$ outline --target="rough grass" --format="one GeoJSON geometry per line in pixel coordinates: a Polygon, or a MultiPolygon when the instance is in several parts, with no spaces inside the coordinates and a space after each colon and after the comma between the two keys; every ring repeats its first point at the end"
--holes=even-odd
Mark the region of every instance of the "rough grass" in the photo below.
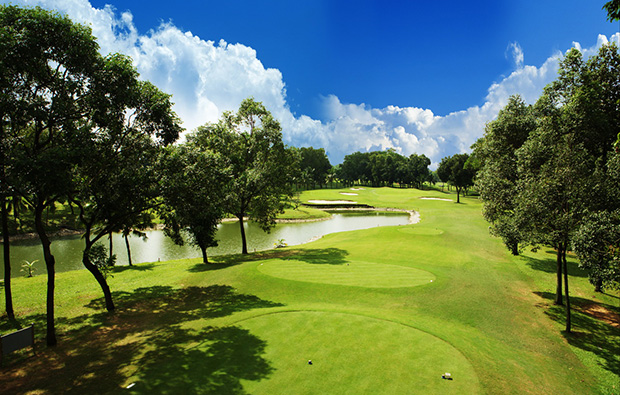
{"type": "MultiPolygon", "coordinates": [[[[419,197],[455,198],[447,192],[367,188],[357,191],[356,201],[376,206],[419,210],[422,218],[420,224],[331,234],[311,244],[242,256],[213,257],[214,265],[204,265],[193,259],[117,268],[110,282],[118,308],[114,314],[105,313],[98,286],[85,270],[57,275],[57,320],[60,344],[50,350],[43,345],[44,329],[45,275],[14,279],[15,305],[19,323],[36,322],[38,349],[36,358],[28,350],[8,356],[0,378],[0,393],[57,393],[66,392],[115,393],[134,382],[133,393],[273,393],[284,387],[291,393],[476,393],[615,394],[620,387],[619,328],[594,315],[593,303],[612,313],[618,312],[618,294],[594,294],[586,279],[571,260],[571,286],[576,306],[574,334],[563,334],[563,310],[551,305],[554,286],[553,255],[544,250],[521,257],[510,257],[499,240],[490,237],[480,213],[480,203],[474,198],[462,198],[462,204],[419,197]],[[371,287],[382,268],[396,282],[394,272],[423,274],[435,280],[422,285],[391,288],[371,287]],[[347,264],[366,263],[364,276],[348,284],[331,282],[329,270],[344,269],[347,264]],[[441,380],[441,374],[452,369],[453,381],[441,380]]],[[[301,199],[341,199],[344,191],[316,190],[303,193],[301,199]]],[[[0,322],[2,333],[14,328],[4,317],[0,322]]]]}

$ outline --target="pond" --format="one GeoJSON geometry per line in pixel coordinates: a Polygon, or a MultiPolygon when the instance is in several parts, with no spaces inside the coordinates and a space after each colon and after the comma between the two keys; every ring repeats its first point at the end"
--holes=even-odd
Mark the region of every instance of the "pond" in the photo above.
{"type": "MultiPolygon", "coordinates": [[[[249,251],[258,251],[272,248],[277,240],[282,239],[289,245],[301,244],[330,233],[371,228],[379,226],[389,226],[406,225],[409,221],[409,214],[402,212],[369,211],[359,212],[351,211],[333,213],[331,218],[325,221],[293,223],[280,223],[269,233],[264,232],[255,223],[249,222],[244,223],[249,251]]],[[[177,246],[159,230],[147,231],[146,241],[134,236],[129,237],[133,263],[162,261],[186,258],[196,258],[201,256],[199,249],[189,245],[177,246]]],[[[84,243],[79,235],[54,238],[52,242],[52,252],[56,259],[56,272],[84,269],[81,259],[84,243]]],[[[23,276],[21,269],[23,262],[37,260],[35,264],[35,275],[40,275],[46,272],[41,246],[38,239],[11,241],[11,277],[23,276]]],[[[238,222],[219,224],[217,235],[219,246],[207,249],[209,256],[241,253],[241,240],[238,222]]],[[[128,265],[127,253],[124,240],[120,234],[113,234],[113,251],[117,258],[117,265],[128,265]]],[[[4,277],[4,266],[2,254],[0,252],[0,278],[4,277]]],[[[102,242],[109,248],[109,241],[106,236],[102,242]]]]}

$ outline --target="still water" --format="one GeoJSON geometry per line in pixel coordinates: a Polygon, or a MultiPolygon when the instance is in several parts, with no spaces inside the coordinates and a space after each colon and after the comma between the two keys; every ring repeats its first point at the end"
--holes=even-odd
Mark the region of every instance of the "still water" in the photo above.
{"type": "MultiPolygon", "coordinates": [[[[278,224],[270,233],[263,232],[257,225],[251,222],[244,223],[249,251],[257,251],[272,248],[277,240],[282,239],[289,245],[301,244],[330,233],[371,228],[379,226],[394,226],[408,224],[409,214],[400,212],[341,212],[333,214],[331,219],[317,222],[289,223],[278,224]]],[[[189,245],[177,246],[159,230],[147,231],[147,241],[135,236],[130,236],[130,246],[133,263],[160,261],[201,257],[200,249],[189,245]]],[[[56,260],[56,272],[82,269],[81,256],[84,244],[80,236],[64,236],[53,239],[51,248],[56,260]]],[[[11,242],[11,271],[12,277],[22,276],[21,267],[24,261],[38,260],[35,265],[35,275],[40,275],[46,272],[41,246],[38,239],[11,242]]],[[[239,224],[235,222],[219,225],[217,234],[218,246],[206,250],[209,256],[241,253],[241,240],[239,224]]],[[[117,265],[128,265],[128,260],[125,242],[120,234],[114,234],[112,239],[113,251],[117,258],[117,265]]],[[[0,253],[0,277],[4,276],[3,258],[0,253]]],[[[107,237],[101,242],[109,248],[109,241],[107,237]]]]}

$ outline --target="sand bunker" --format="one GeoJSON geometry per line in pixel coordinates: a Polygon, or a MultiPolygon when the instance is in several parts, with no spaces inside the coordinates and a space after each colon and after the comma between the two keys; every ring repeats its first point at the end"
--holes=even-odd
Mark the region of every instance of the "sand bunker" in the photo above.
{"type": "Polygon", "coordinates": [[[345,195],[353,196],[357,196],[359,194],[355,193],[350,193],[344,192],[340,192],[340,194],[345,195]]]}
{"type": "Polygon", "coordinates": [[[454,201],[451,199],[440,198],[432,197],[422,197],[419,199],[428,200],[433,200],[450,201],[454,201]]]}
{"type": "Polygon", "coordinates": [[[364,188],[351,188],[351,190],[355,190],[356,191],[360,190],[364,190],[364,188]]]}
{"type": "Polygon", "coordinates": [[[308,203],[317,204],[355,204],[358,202],[347,200],[308,200],[308,203]]]}

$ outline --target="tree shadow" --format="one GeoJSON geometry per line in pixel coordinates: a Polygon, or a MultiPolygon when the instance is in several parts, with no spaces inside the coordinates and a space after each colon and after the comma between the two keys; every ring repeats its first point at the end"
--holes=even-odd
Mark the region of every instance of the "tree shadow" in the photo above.
{"type": "Polygon", "coordinates": [[[206,327],[199,319],[221,317],[245,310],[283,306],[282,304],[261,299],[254,295],[237,293],[231,286],[214,285],[207,287],[193,287],[177,289],[167,286],[158,286],[139,288],[131,292],[114,292],[117,309],[114,313],[103,312],[103,298],[92,301],[86,306],[100,311],[71,318],[57,317],[58,346],[48,348],[43,345],[46,319],[44,314],[31,315],[19,321],[36,323],[37,354],[34,358],[24,353],[9,355],[5,360],[0,386],[3,393],[47,392],[52,393],[116,393],[122,390],[129,376],[137,383],[130,390],[135,393],[243,393],[241,380],[259,380],[268,376],[273,370],[262,356],[266,343],[247,331],[236,327],[206,327]]]}
{"type": "Polygon", "coordinates": [[[155,265],[154,263],[140,263],[138,264],[134,264],[131,266],[128,265],[116,266],[113,267],[113,272],[115,273],[119,273],[131,270],[134,271],[151,271],[154,269],[155,265]]]}
{"type": "MultiPolygon", "coordinates": [[[[522,258],[529,267],[535,270],[540,271],[547,273],[556,273],[557,269],[556,252],[551,250],[545,251],[548,257],[542,258],[536,258],[522,255],[522,258]]],[[[580,269],[577,262],[567,260],[568,275],[572,276],[585,278],[588,277],[587,271],[580,269]]]]}
{"type": "Polygon", "coordinates": [[[267,343],[253,335],[248,330],[232,326],[220,328],[209,327],[194,333],[186,333],[178,328],[172,328],[150,339],[155,349],[144,354],[139,374],[139,379],[131,389],[131,393],[188,393],[223,394],[245,394],[240,379],[251,380],[258,380],[268,377],[274,370],[262,356],[267,343]],[[192,347],[179,346],[178,338],[183,338],[183,344],[199,343],[192,347]]]}
{"type": "MultiPolygon", "coordinates": [[[[616,375],[620,375],[620,326],[616,326],[611,322],[603,320],[589,312],[588,307],[593,305],[592,300],[576,297],[571,297],[571,321],[573,329],[571,333],[561,332],[566,340],[573,346],[592,353],[598,356],[600,366],[616,375]]],[[[551,305],[545,310],[545,314],[555,321],[564,325],[566,321],[565,306],[551,305]]],[[[610,305],[597,302],[597,305],[616,315],[620,314],[620,308],[610,305]]],[[[552,302],[555,298],[554,293],[544,292],[534,292],[539,296],[552,302]]]]}
{"type": "Polygon", "coordinates": [[[342,265],[347,262],[346,257],[349,253],[345,250],[336,248],[327,248],[323,249],[313,249],[295,250],[291,250],[292,254],[290,256],[292,259],[301,261],[312,264],[319,264],[342,265]]]}

